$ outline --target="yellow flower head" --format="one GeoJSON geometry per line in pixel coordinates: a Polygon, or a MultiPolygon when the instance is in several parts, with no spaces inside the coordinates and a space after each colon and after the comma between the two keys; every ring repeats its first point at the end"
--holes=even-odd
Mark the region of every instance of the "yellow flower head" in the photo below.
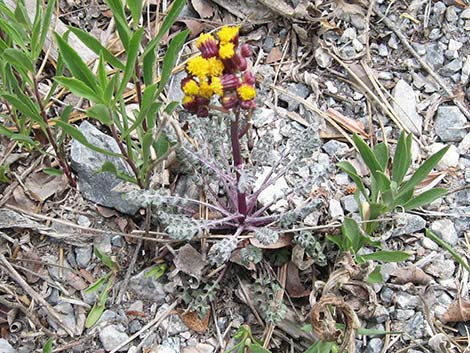
{"type": "Polygon", "coordinates": [[[213,35],[209,33],[202,33],[196,41],[196,47],[199,48],[205,43],[209,41],[214,41],[215,43],[215,39],[213,35]]]}
{"type": "Polygon", "coordinates": [[[205,98],[211,98],[213,94],[213,91],[210,84],[206,81],[202,81],[200,85],[199,91],[199,95],[205,98]]]}
{"type": "Polygon", "coordinates": [[[188,60],[186,68],[188,72],[192,75],[197,77],[201,79],[203,79],[208,75],[209,71],[209,63],[207,59],[205,59],[201,56],[197,56],[188,60]]]}
{"type": "Polygon", "coordinates": [[[218,35],[220,42],[224,44],[230,42],[234,41],[237,37],[239,32],[239,27],[237,26],[229,27],[231,26],[224,26],[218,33],[218,35]]]}
{"type": "Polygon", "coordinates": [[[252,100],[252,99],[256,97],[256,91],[254,87],[250,85],[246,84],[242,84],[237,90],[237,92],[240,98],[244,101],[252,100]]]}
{"type": "Polygon", "coordinates": [[[232,58],[235,54],[235,49],[234,51],[235,46],[234,43],[228,42],[229,43],[222,44],[220,45],[219,50],[219,55],[221,59],[227,59],[232,58]]]}
{"type": "Polygon", "coordinates": [[[199,92],[199,86],[195,80],[191,79],[184,83],[184,84],[182,88],[183,92],[187,95],[197,95],[199,92]]]}
{"type": "Polygon", "coordinates": [[[222,61],[215,57],[212,57],[208,59],[209,65],[209,75],[212,76],[221,76],[224,70],[224,65],[222,61]]]}
{"type": "Polygon", "coordinates": [[[192,103],[194,101],[194,97],[186,95],[185,95],[182,101],[183,105],[184,104],[192,103]]]}
{"type": "Polygon", "coordinates": [[[211,88],[214,93],[219,96],[222,96],[223,94],[223,86],[219,77],[212,77],[211,82],[211,88]]]}

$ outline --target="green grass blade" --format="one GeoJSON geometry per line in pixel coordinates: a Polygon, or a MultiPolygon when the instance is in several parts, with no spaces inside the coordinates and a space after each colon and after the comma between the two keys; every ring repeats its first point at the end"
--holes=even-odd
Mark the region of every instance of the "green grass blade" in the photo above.
{"type": "Polygon", "coordinates": [[[470,272],[470,267],[466,261],[455,251],[453,247],[446,242],[441,239],[434,233],[430,230],[426,228],[425,235],[450,253],[459,264],[463,266],[466,270],[470,272]]]}
{"type": "Polygon", "coordinates": [[[434,154],[430,157],[418,168],[410,179],[400,189],[397,198],[408,191],[414,189],[421,181],[425,179],[445,154],[448,150],[450,146],[446,146],[434,154]]]}
{"type": "Polygon", "coordinates": [[[424,205],[429,204],[436,200],[437,199],[442,197],[448,193],[447,189],[443,188],[434,188],[436,189],[431,189],[422,193],[405,203],[403,206],[405,210],[409,210],[420,207],[424,205]]]}
{"type": "Polygon", "coordinates": [[[127,50],[129,45],[129,39],[131,36],[131,31],[128,25],[127,19],[126,18],[124,6],[121,0],[107,0],[106,3],[111,10],[116,23],[116,27],[118,31],[121,41],[125,49],[127,50]]]}
{"type": "Polygon", "coordinates": [[[115,97],[120,97],[123,93],[129,81],[134,74],[136,61],[139,52],[139,48],[141,40],[143,33],[143,27],[133,34],[129,41],[127,51],[126,49],[127,55],[127,59],[125,68],[121,83],[115,97]]]}

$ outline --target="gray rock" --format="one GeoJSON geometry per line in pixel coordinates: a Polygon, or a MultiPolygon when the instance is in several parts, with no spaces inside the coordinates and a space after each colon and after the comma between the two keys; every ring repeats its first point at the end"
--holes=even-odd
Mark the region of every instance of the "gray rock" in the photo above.
{"type": "MultiPolygon", "coordinates": [[[[310,88],[306,85],[302,83],[291,83],[286,86],[287,91],[303,99],[305,99],[310,93],[310,88]]],[[[298,101],[288,96],[280,94],[280,99],[288,103],[287,111],[293,111],[297,110],[300,104],[298,101]]]]}
{"type": "Polygon", "coordinates": [[[356,29],[361,30],[365,29],[366,25],[366,21],[364,16],[361,14],[351,14],[350,18],[350,22],[356,29]]]}
{"type": "Polygon", "coordinates": [[[465,10],[464,9],[460,15],[460,18],[464,20],[470,20],[470,7],[467,7],[465,10]]]}
{"type": "Polygon", "coordinates": [[[451,141],[461,141],[466,135],[466,130],[463,128],[467,121],[464,115],[457,106],[442,106],[438,108],[434,124],[434,128],[436,133],[442,141],[446,142],[451,141]]]}
{"type": "Polygon", "coordinates": [[[394,292],[391,288],[385,287],[381,290],[380,295],[380,297],[383,302],[386,303],[391,303],[393,299],[394,293],[394,292]]]}
{"type": "Polygon", "coordinates": [[[441,68],[440,72],[442,76],[449,77],[453,76],[453,75],[461,70],[463,65],[461,60],[459,59],[454,59],[443,67],[441,68]]]}
{"type": "Polygon", "coordinates": [[[406,332],[410,333],[411,336],[415,338],[420,338],[424,337],[426,333],[426,329],[424,317],[422,313],[421,312],[417,312],[412,319],[409,320],[405,328],[406,332]]]}
{"type": "MultiPolygon", "coordinates": [[[[99,334],[99,338],[102,344],[104,349],[109,352],[127,340],[130,337],[126,333],[119,330],[116,325],[109,325],[102,329],[99,334]]],[[[127,345],[117,351],[128,351],[128,345],[127,345]]]]}
{"type": "Polygon", "coordinates": [[[75,259],[77,263],[77,265],[81,267],[82,268],[86,268],[90,262],[92,255],[93,247],[90,245],[83,247],[75,247],[74,252],[75,250],[75,259]]]}
{"type": "Polygon", "coordinates": [[[449,260],[443,259],[435,259],[435,260],[428,264],[424,269],[424,271],[433,276],[438,278],[445,279],[449,278],[454,274],[455,270],[455,264],[453,260],[447,259],[449,260]]]}
{"type": "Polygon", "coordinates": [[[253,117],[253,123],[254,127],[259,128],[270,125],[276,120],[276,116],[274,110],[272,109],[262,108],[260,108],[255,111],[255,113],[253,117]]]}
{"type": "Polygon", "coordinates": [[[340,201],[334,199],[330,199],[329,202],[329,214],[332,219],[335,219],[339,218],[344,217],[344,212],[341,206],[341,205],[340,201]]]}
{"type": "Polygon", "coordinates": [[[438,28],[433,28],[430,32],[428,36],[429,39],[432,40],[438,40],[441,36],[442,35],[440,29],[438,28]]]}
{"type": "Polygon", "coordinates": [[[403,309],[410,309],[415,308],[420,305],[420,300],[418,296],[414,296],[409,294],[405,292],[398,292],[395,297],[394,300],[398,308],[403,309]]]}
{"type": "Polygon", "coordinates": [[[406,213],[402,213],[395,217],[396,221],[396,228],[391,231],[393,236],[408,235],[419,231],[425,228],[426,222],[421,216],[406,213]]]}
{"type": "Polygon", "coordinates": [[[130,279],[128,288],[132,291],[137,295],[139,299],[144,300],[150,300],[154,303],[158,304],[163,303],[166,295],[163,284],[157,279],[153,276],[146,278],[145,275],[149,269],[144,269],[144,270],[130,279]]]}
{"type": "Polygon", "coordinates": [[[109,234],[105,234],[94,238],[93,243],[94,247],[95,247],[101,252],[106,254],[110,254],[112,251],[111,238],[113,237],[109,234]]]}
{"type": "Polygon", "coordinates": [[[433,43],[428,45],[427,44],[426,53],[426,59],[429,64],[435,69],[437,69],[441,67],[444,63],[444,53],[442,49],[439,45],[440,44],[433,43]]]}
{"type": "Polygon", "coordinates": [[[435,3],[433,7],[433,14],[437,17],[438,17],[444,14],[447,8],[447,6],[441,1],[439,1],[435,3]]]}
{"type": "MultiPolygon", "coordinates": [[[[72,167],[78,175],[79,179],[79,186],[83,197],[102,206],[114,208],[121,212],[134,215],[141,206],[130,200],[126,200],[124,192],[113,191],[114,188],[123,184],[123,181],[117,178],[114,174],[109,172],[97,173],[101,168],[105,162],[110,162],[121,172],[131,175],[131,172],[127,165],[119,158],[110,156],[94,151],[74,140],[71,149],[71,163],[72,167]]],[[[80,131],[86,138],[88,142],[103,149],[116,153],[120,153],[119,148],[115,140],[111,137],[103,133],[87,121],[84,121],[80,126],[80,131]]],[[[130,187],[134,188],[134,184],[126,183],[130,187]]]]}
{"type": "Polygon", "coordinates": [[[385,44],[381,43],[379,46],[378,50],[378,54],[383,57],[387,57],[389,56],[389,52],[388,48],[385,44]]]}
{"type": "Polygon", "coordinates": [[[346,43],[353,40],[354,39],[356,39],[357,35],[356,29],[352,27],[347,27],[349,28],[346,28],[340,38],[340,40],[342,43],[346,43]]]}
{"type": "Polygon", "coordinates": [[[322,149],[330,156],[336,156],[340,158],[344,156],[347,152],[349,150],[349,146],[346,143],[340,142],[336,140],[329,140],[329,141],[322,145],[322,149]]]}
{"type": "Polygon", "coordinates": [[[367,346],[363,352],[366,353],[379,353],[381,352],[384,345],[384,343],[382,339],[380,338],[373,338],[368,342],[367,346]]]}
{"type": "Polygon", "coordinates": [[[459,17],[454,6],[448,6],[445,14],[446,18],[446,20],[450,23],[455,23],[458,19],[459,17]]]}
{"type": "Polygon", "coordinates": [[[139,320],[134,320],[130,322],[129,327],[128,329],[130,334],[133,334],[139,331],[142,327],[142,325],[139,320]]]}
{"type": "Polygon", "coordinates": [[[345,210],[348,212],[353,213],[355,213],[359,211],[358,205],[355,199],[354,195],[346,195],[341,198],[341,201],[345,210]]]}
{"type": "Polygon", "coordinates": [[[394,314],[394,318],[398,321],[405,321],[411,318],[415,313],[416,312],[412,309],[396,309],[394,314]]]}
{"type": "Polygon", "coordinates": [[[448,50],[453,51],[458,51],[461,47],[462,49],[463,43],[458,41],[457,41],[453,39],[450,39],[449,42],[448,46],[448,50]]]}
{"type": "Polygon", "coordinates": [[[181,352],[180,345],[180,341],[177,337],[171,337],[164,340],[161,345],[157,348],[156,352],[161,353],[179,353],[181,352]]]}
{"type": "MultiPolygon", "coordinates": [[[[164,331],[169,335],[167,336],[173,336],[181,333],[182,332],[188,331],[188,328],[181,320],[178,315],[170,315],[162,321],[161,326],[164,331]]],[[[162,312],[168,309],[168,304],[164,304],[159,308],[158,312],[162,312]]]]}
{"type": "Polygon", "coordinates": [[[408,83],[403,80],[399,80],[396,85],[393,92],[394,99],[393,106],[398,115],[405,126],[411,131],[415,134],[421,134],[422,130],[422,117],[417,113],[416,104],[416,98],[415,93],[413,89],[408,83]]]}
{"type": "MultiPolygon", "coordinates": [[[[74,311],[73,307],[70,303],[66,303],[62,302],[62,303],[57,304],[54,308],[61,320],[70,331],[76,332],[76,320],[74,311]]],[[[62,335],[66,333],[64,329],[60,326],[52,316],[48,315],[47,318],[49,324],[56,330],[59,335],[62,335]]]]}
{"type": "Polygon", "coordinates": [[[458,241],[458,236],[457,232],[453,223],[450,219],[443,219],[432,222],[431,229],[436,235],[449,244],[453,246],[457,245],[458,241]]]}
{"type": "Polygon", "coordinates": [[[435,243],[435,242],[430,239],[426,237],[424,237],[421,239],[421,243],[424,248],[431,250],[437,250],[439,249],[439,245],[435,243]]]}
{"type": "MultiPolygon", "coordinates": [[[[445,170],[451,167],[457,167],[459,164],[459,159],[460,155],[459,155],[457,147],[454,145],[450,145],[448,151],[447,151],[439,162],[436,167],[437,170],[445,170]]],[[[441,143],[435,143],[430,146],[430,151],[431,153],[435,153],[445,147],[445,145],[441,143]]]]}
{"type": "Polygon", "coordinates": [[[8,342],[8,341],[2,338],[0,338],[0,352],[3,353],[17,353],[17,352],[8,342]]]}
{"type": "Polygon", "coordinates": [[[90,227],[91,223],[90,219],[84,215],[80,215],[77,217],[77,221],[78,225],[85,227],[90,227]]]}
{"type": "Polygon", "coordinates": [[[318,65],[322,68],[326,68],[330,66],[332,62],[332,58],[322,47],[318,47],[315,51],[315,59],[318,65]]]}

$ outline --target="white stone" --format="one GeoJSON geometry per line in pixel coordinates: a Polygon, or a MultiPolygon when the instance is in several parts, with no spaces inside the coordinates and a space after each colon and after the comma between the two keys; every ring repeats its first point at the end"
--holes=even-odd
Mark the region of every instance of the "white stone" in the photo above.
{"type": "Polygon", "coordinates": [[[422,117],[417,113],[416,104],[416,98],[415,93],[413,89],[408,83],[403,80],[399,80],[396,85],[393,91],[393,95],[394,99],[393,103],[393,107],[401,121],[409,130],[415,134],[421,134],[422,130],[422,117]]]}
{"type": "MultiPolygon", "coordinates": [[[[274,211],[282,209],[287,207],[287,202],[284,198],[284,191],[289,188],[285,178],[281,177],[273,184],[272,184],[260,193],[258,200],[262,205],[266,205],[278,199],[278,201],[270,207],[270,210],[274,211]]],[[[259,188],[271,170],[271,167],[264,167],[263,171],[258,177],[255,183],[255,191],[259,188]]]]}
{"type": "Polygon", "coordinates": [[[341,206],[341,205],[340,201],[333,199],[332,198],[329,202],[329,214],[332,219],[336,219],[344,217],[344,212],[341,206]]]}
{"type": "MultiPolygon", "coordinates": [[[[436,167],[436,169],[441,170],[445,170],[451,167],[457,167],[459,164],[459,160],[460,156],[458,152],[457,147],[453,145],[450,145],[449,149],[439,162],[436,167]]],[[[441,143],[435,143],[431,146],[430,150],[431,154],[433,154],[445,147],[445,145],[441,143]]]]}
{"type": "Polygon", "coordinates": [[[457,51],[463,46],[463,43],[460,42],[450,38],[448,46],[448,50],[457,51]]]}
{"type": "Polygon", "coordinates": [[[457,232],[453,223],[450,219],[440,219],[442,220],[437,220],[433,222],[431,226],[431,230],[440,238],[447,243],[453,246],[457,245],[459,239],[457,232]]]}

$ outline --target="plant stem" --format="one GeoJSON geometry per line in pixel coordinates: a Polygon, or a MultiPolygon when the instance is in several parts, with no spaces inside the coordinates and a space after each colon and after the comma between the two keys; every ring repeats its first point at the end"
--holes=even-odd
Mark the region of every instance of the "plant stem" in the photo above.
{"type": "Polygon", "coordinates": [[[34,95],[39,107],[41,117],[45,124],[45,131],[48,139],[56,155],[59,164],[63,170],[69,182],[72,187],[76,188],[77,186],[76,182],[72,174],[70,166],[62,155],[60,150],[56,142],[51,128],[48,123],[48,118],[39,91],[37,78],[33,75],[34,95]]]}
{"type": "Polygon", "coordinates": [[[238,185],[241,175],[241,171],[243,167],[243,160],[241,155],[239,135],[239,128],[240,114],[239,110],[235,110],[235,120],[231,122],[230,128],[231,136],[231,140],[233,159],[235,168],[237,183],[237,200],[238,212],[243,215],[241,221],[243,222],[247,215],[247,203],[245,194],[239,190],[238,185]]]}
{"type": "Polygon", "coordinates": [[[120,138],[119,137],[118,132],[114,123],[112,123],[111,126],[111,131],[114,139],[117,143],[121,153],[124,157],[124,158],[132,170],[136,178],[137,183],[141,189],[144,189],[144,186],[139,176],[139,171],[133,160],[130,157],[120,138]]]}

